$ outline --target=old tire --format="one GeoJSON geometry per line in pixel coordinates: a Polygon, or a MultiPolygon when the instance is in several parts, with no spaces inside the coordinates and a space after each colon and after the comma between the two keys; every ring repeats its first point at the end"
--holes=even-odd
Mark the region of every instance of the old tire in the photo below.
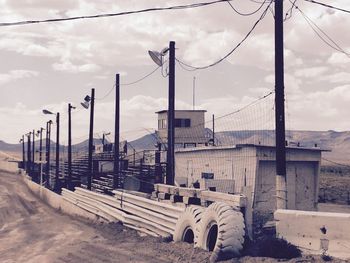
{"type": "Polygon", "coordinates": [[[244,219],[242,213],[233,209],[232,207],[224,203],[217,202],[210,205],[204,212],[198,228],[199,235],[197,241],[200,248],[213,252],[209,261],[213,262],[239,256],[240,252],[243,248],[245,230],[244,219]]]}
{"type": "Polygon", "coordinates": [[[183,242],[194,243],[195,246],[197,246],[198,234],[198,225],[201,219],[202,214],[204,210],[205,209],[199,206],[190,206],[186,208],[186,209],[181,215],[178,219],[175,228],[174,232],[173,239],[176,242],[183,242]]]}

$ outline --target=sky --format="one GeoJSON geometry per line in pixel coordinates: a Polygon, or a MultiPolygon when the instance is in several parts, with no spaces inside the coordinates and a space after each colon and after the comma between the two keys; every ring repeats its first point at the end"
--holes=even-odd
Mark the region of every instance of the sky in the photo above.
{"type": "MultiPolygon", "coordinates": [[[[74,144],[88,137],[89,112],[80,106],[80,101],[95,88],[96,92],[95,119],[95,137],[114,130],[114,90],[115,74],[119,72],[122,84],[130,83],[141,78],[157,68],[148,55],[148,50],[162,50],[172,41],[176,41],[176,57],[190,65],[203,66],[213,63],[225,55],[240,42],[260,16],[267,4],[253,16],[241,16],[234,12],[227,3],[185,10],[162,11],[106,18],[6,27],[0,27],[0,89],[1,93],[0,116],[1,125],[0,140],[16,144],[23,134],[46,125],[51,116],[42,114],[43,109],[61,113],[61,142],[66,143],[67,119],[67,106],[69,102],[78,108],[72,114],[74,144]]],[[[292,15],[284,24],[286,114],[288,130],[350,130],[348,118],[350,114],[350,57],[328,46],[315,34],[297,9],[293,9],[292,15]]],[[[271,9],[243,44],[223,62],[206,70],[186,71],[176,63],[176,109],[192,109],[193,81],[195,76],[195,108],[207,110],[206,117],[211,119],[211,114],[218,116],[237,110],[274,89],[274,30],[273,9],[271,9]]],[[[108,13],[209,1],[205,0],[173,0],[169,1],[143,0],[98,0],[64,0],[58,1],[36,0],[0,0],[0,22],[9,22],[108,13]]],[[[160,69],[135,85],[121,85],[121,138],[131,140],[156,129],[157,117],[155,112],[167,108],[167,97],[168,81],[160,69]]],[[[346,52],[350,53],[350,39],[348,32],[350,18],[349,14],[299,0],[295,4],[346,52]]],[[[243,0],[231,1],[234,7],[242,12],[251,12],[260,6],[258,2],[243,0]]],[[[350,10],[350,1],[334,0],[326,3],[350,10]]],[[[285,0],[285,13],[290,9],[291,3],[285,0]]],[[[226,123],[232,129],[242,129],[232,124],[226,123]]]]}

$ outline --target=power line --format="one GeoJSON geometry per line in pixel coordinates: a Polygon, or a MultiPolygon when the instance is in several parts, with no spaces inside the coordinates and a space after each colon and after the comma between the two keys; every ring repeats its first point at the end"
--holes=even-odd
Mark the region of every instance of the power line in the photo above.
{"type": "Polygon", "coordinates": [[[305,1],[316,4],[329,8],[344,12],[349,13],[350,13],[350,10],[347,10],[342,8],[336,7],[331,5],[316,1],[312,0],[303,0],[305,1]]]}
{"type": "Polygon", "coordinates": [[[122,83],[121,86],[123,86],[132,85],[142,81],[143,80],[150,76],[157,71],[160,67],[158,66],[149,73],[137,80],[127,83],[122,83]]]}
{"type": "Polygon", "coordinates": [[[318,37],[326,44],[333,49],[344,54],[349,57],[350,57],[350,54],[348,53],[335,42],[328,34],[324,31],[314,22],[297,6],[295,4],[295,7],[303,17],[308,24],[318,37]],[[319,31],[319,32],[317,31],[318,29],[319,31]],[[323,33],[323,37],[322,35],[323,33]]]}
{"type": "Polygon", "coordinates": [[[256,8],[256,10],[249,13],[243,13],[239,11],[229,2],[227,2],[234,11],[238,14],[242,16],[250,16],[256,14],[264,5],[264,4],[268,2],[268,0],[264,0],[258,8],[257,10],[256,8]]]}
{"type": "Polygon", "coordinates": [[[200,70],[209,68],[214,66],[220,63],[227,58],[235,51],[236,51],[241,44],[247,39],[254,30],[259,23],[265,16],[272,2],[270,2],[267,7],[262,13],[258,20],[254,23],[252,27],[249,31],[239,43],[230,51],[222,58],[206,66],[196,67],[188,64],[178,59],[176,59],[180,64],[181,65],[190,68],[194,70],[200,70]]]}
{"type": "Polygon", "coordinates": [[[126,11],[115,13],[108,13],[93,15],[82,16],[78,16],[63,18],[58,18],[38,20],[28,20],[13,22],[4,22],[0,23],[0,27],[12,26],[16,26],[32,24],[47,23],[67,21],[87,19],[92,19],[106,17],[111,17],[127,15],[143,13],[151,12],[155,11],[178,10],[196,8],[212,5],[220,3],[232,1],[233,0],[215,0],[217,1],[195,3],[184,5],[180,5],[167,7],[149,8],[137,10],[130,11],[126,11]]]}

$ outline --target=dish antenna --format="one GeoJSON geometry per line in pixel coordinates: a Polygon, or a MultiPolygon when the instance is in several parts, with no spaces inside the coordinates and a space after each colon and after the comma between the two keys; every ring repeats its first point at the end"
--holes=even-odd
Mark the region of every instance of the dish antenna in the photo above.
{"type": "Polygon", "coordinates": [[[148,52],[151,58],[158,66],[162,66],[164,62],[163,59],[163,58],[168,51],[170,49],[167,47],[165,48],[160,52],[156,51],[150,51],[152,50],[148,51],[148,52]]]}

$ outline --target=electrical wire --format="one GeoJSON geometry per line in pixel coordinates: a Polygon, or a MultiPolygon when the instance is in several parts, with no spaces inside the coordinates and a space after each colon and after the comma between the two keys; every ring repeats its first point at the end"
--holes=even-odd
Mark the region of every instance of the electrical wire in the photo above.
{"type": "Polygon", "coordinates": [[[158,66],[154,69],[149,73],[148,73],[144,76],[137,80],[127,83],[122,83],[119,85],[123,86],[126,86],[135,84],[140,82],[150,76],[157,71],[160,67],[161,66],[158,66]]]}
{"type": "Polygon", "coordinates": [[[239,43],[232,49],[222,58],[206,66],[202,66],[198,67],[190,65],[178,59],[176,60],[182,65],[195,70],[201,70],[209,68],[214,66],[220,63],[230,56],[231,54],[237,50],[240,46],[251,34],[259,23],[265,16],[272,2],[270,2],[267,7],[262,13],[258,20],[254,23],[252,27],[249,31],[239,43]]]}
{"type": "Polygon", "coordinates": [[[102,100],[109,96],[114,89],[115,89],[116,85],[114,84],[112,88],[102,97],[98,98],[95,98],[95,100],[102,100]]]}
{"type": "Polygon", "coordinates": [[[350,58],[350,54],[348,53],[335,42],[328,34],[324,31],[314,22],[297,6],[295,6],[295,7],[303,17],[308,24],[317,36],[326,44],[333,49],[344,54],[350,58]],[[319,31],[319,32],[317,31],[318,29],[319,31]],[[322,35],[323,33],[323,37],[322,35]],[[327,40],[328,38],[328,42],[327,40]]]}
{"type": "Polygon", "coordinates": [[[350,10],[347,10],[342,8],[336,7],[331,5],[316,1],[312,0],[304,0],[304,1],[316,4],[329,8],[340,11],[348,13],[350,13],[350,10]]]}
{"type": "Polygon", "coordinates": [[[189,9],[194,8],[202,7],[216,4],[231,1],[233,0],[215,0],[217,1],[205,2],[195,3],[184,5],[180,5],[167,7],[149,8],[137,10],[130,11],[126,11],[115,13],[108,13],[92,15],[81,16],[77,16],[64,18],[58,18],[38,20],[28,20],[13,22],[1,22],[0,27],[12,26],[16,26],[32,24],[46,23],[59,22],[77,20],[87,19],[91,19],[107,17],[111,17],[127,15],[143,13],[158,11],[175,10],[189,9]]]}
{"type": "Polygon", "coordinates": [[[229,2],[227,2],[234,11],[238,14],[242,16],[250,16],[256,14],[259,10],[260,12],[260,10],[268,0],[263,0],[265,1],[261,2],[261,5],[256,10],[249,13],[243,13],[239,11],[229,2]]]}
{"type": "Polygon", "coordinates": [[[284,22],[288,20],[292,17],[293,12],[293,8],[294,8],[297,1],[298,0],[294,0],[291,7],[289,8],[285,15],[284,22]]]}

